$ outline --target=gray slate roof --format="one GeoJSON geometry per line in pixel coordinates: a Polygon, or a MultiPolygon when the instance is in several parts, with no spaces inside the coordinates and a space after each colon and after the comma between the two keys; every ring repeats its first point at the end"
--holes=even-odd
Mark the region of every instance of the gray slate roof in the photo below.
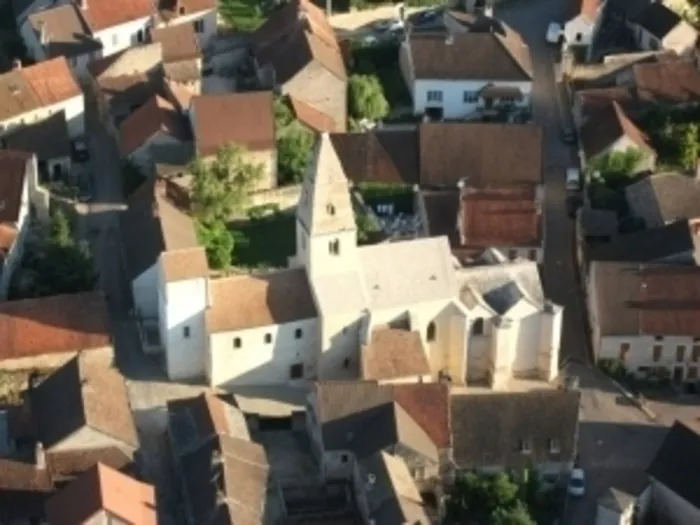
{"type": "Polygon", "coordinates": [[[509,393],[461,394],[451,396],[452,425],[455,462],[459,468],[502,467],[507,468],[521,468],[548,462],[568,462],[574,460],[578,430],[580,391],[547,390],[522,393],[509,393]],[[521,441],[527,441],[532,449],[530,454],[521,453],[519,446],[521,441]],[[560,454],[551,454],[550,449],[550,440],[556,440],[560,450],[560,454]]]}

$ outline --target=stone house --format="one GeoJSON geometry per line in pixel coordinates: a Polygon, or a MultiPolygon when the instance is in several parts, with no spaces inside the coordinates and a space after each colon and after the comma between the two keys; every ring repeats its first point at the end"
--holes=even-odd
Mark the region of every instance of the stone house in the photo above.
{"type": "Polygon", "coordinates": [[[83,93],[65,58],[58,57],[25,67],[18,60],[14,64],[13,69],[0,75],[0,99],[5,110],[0,122],[0,135],[25,125],[43,120],[56,113],[64,112],[71,140],[82,137],[85,131],[84,120],[84,98],[83,93]]]}
{"type": "Polygon", "coordinates": [[[22,39],[30,55],[37,62],[59,56],[65,57],[79,76],[86,77],[88,64],[92,60],[111,56],[148,41],[150,29],[186,25],[193,28],[201,45],[208,45],[216,33],[216,3],[209,0],[175,0],[171,2],[162,2],[157,6],[146,0],[140,0],[128,2],[120,0],[107,4],[98,1],[86,0],[69,1],[63,0],[44,6],[45,0],[36,0],[18,16],[18,25],[22,39]]]}
{"type": "Polygon", "coordinates": [[[490,473],[510,469],[519,470],[533,467],[545,483],[553,484],[566,479],[573,465],[577,453],[580,392],[554,389],[548,390],[530,390],[504,393],[456,393],[450,397],[455,468],[459,470],[476,470],[490,473]]]}
{"type": "Polygon", "coordinates": [[[647,470],[650,481],[650,509],[659,521],[673,525],[683,525],[697,522],[700,518],[700,501],[694,488],[694,466],[700,464],[700,435],[694,430],[680,422],[676,421],[667,434],[662,444],[647,470]]]}
{"type": "Polygon", "coordinates": [[[39,186],[36,156],[22,151],[0,150],[0,168],[4,174],[0,181],[0,298],[4,299],[7,295],[12,277],[22,259],[25,240],[30,227],[32,215],[43,221],[48,218],[49,206],[49,193],[39,186]]]}
{"type": "Polygon", "coordinates": [[[317,383],[308,396],[306,410],[307,430],[311,438],[312,450],[326,479],[352,478],[358,464],[383,451],[404,461],[414,481],[421,490],[432,490],[451,477],[451,461],[450,422],[447,387],[442,384],[381,385],[374,381],[334,381],[317,383]]]}
{"type": "Polygon", "coordinates": [[[103,463],[116,469],[129,468],[136,459],[139,442],[131,411],[125,380],[111,362],[89,354],[83,354],[74,358],[52,373],[38,385],[30,384],[27,401],[35,423],[37,441],[45,456],[45,460],[55,482],[69,481],[98,463],[103,463]]]}
{"type": "Polygon", "coordinates": [[[322,115],[315,116],[325,121],[333,120],[335,131],[345,131],[347,124],[347,72],[342,52],[336,36],[323,10],[308,0],[294,0],[273,13],[251,36],[251,54],[258,79],[263,87],[294,98],[322,115]]]}
{"type": "Polygon", "coordinates": [[[187,119],[178,112],[174,106],[162,98],[156,95],[126,118],[119,127],[119,145],[122,158],[131,161],[144,175],[153,175],[155,171],[154,157],[158,156],[159,152],[169,148],[186,148],[191,142],[191,134],[187,119]]]}
{"type": "Polygon", "coordinates": [[[252,164],[261,165],[263,169],[262,178],[256,184],[256,190],[269,189],[277,186],[277,154],[272,92],[232,93],[199,96],[192,99],[189,114],[194,137],[196,154],[203,159],[213,158],[221,148],[234,144],[246,149],[246,160],[252,164]]]}
{"type": "Polygon", "coordinates": [[[631,30],[640,49],[649,51],[666,50],[675,52],[679,56],[689,56],[694,52],[698,35],[696,29],[675,12],[662,2],[649,2],[633,19],[626,23],[631,30]]]}
{"type": "Polygon", "coordinates": [[[700,281],[700,268],[693,266],[677,266],[616,262],[594,262],[591,268],[591,276],[588,285],[588,308],[595,360],[605,360],[622,364],[629,373],[641,379],[661,379],[670,378],[676,385],[697,382],[700,364],[700,334],[695,322],[697,311],[695,299],[700,281]]]}
{"type": "Polygon", "coordinates": [[[0,338],[4,343],[0,353],[0,370],[25,370],[54,368],[62,366],[81,353],[88,353],[109,363],[113,356],[112,340],[106,303],[103,294],[99,292],[85,292],[81,293],[0,302],[0,338]]]}
{"type": "Polygon", "coordinates": [[[655,169],[657,156],[656,152],[651,145],[649,137],[627,116],[618,102],[613,101],[607,109],[596,112],[584,123],[580,130],[581,165],[584,170],[598,159],[617,153],[638,152],[639,160],[635,168],[635,172],[650,172],[655,169]]]}
{"type": "Polygon", "coordinates": [[[518,33],[503,24],[498,28],[484,32],[472,31],[461,34],[433,34],[409,33],[400,48],[399,61],[403,77],[412,97],[414,115],[428,115],[432,120],[461,119],[474,114],[530,107],[532,87],[532,65],[529,49],[518,33]],[[481,53],[472,53],[468,50],[479,48],[481,53]]]}
{"type": "Polygon", "coordinates": [[[154,486],[131,477],[102,463],[98,463],[55,494],[46,503],[46,516],[49,523],[57,525],[66,525],[70,523],[107,522],[117,519],[136,525],[157,525],[157,511],[154,486]],[[117,493],[122,497],[114,497],[117,493]]]}

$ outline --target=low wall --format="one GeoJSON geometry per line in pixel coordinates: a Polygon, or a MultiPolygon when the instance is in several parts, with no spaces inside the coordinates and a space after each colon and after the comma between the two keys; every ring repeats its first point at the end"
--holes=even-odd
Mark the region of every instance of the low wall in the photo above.
{"type": "Polygon", "coordinates": [[[293,212],[296,208],[300,197],[302,185],[298,184],[259,191],[251,194],[248,202],[245,208],[245,213],[235,217],[233,219],[247,218],[247,212],[251,209],[260,206],[272,205],[278,207],[280,212],[293,212]]]}

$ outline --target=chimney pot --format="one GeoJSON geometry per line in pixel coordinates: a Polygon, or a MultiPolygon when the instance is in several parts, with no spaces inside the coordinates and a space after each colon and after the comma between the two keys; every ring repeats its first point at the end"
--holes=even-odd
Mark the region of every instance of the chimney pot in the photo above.
{"type": "Polygon", "coordinates": [[[38,470],[46,470],[46,462],[45,453],[43,445],[40,441],[37,441],[35,448],[35,465],[38,470]]]}

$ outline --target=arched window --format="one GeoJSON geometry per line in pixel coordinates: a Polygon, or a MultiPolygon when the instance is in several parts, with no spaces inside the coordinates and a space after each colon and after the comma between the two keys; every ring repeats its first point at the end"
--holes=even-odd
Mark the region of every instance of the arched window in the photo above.
{"type": "Polygon", "coordinates": [[[478,318],[474,320],[472,327],[472,335],[483,335],[484,331],[484,321],[482,318],[478,318]]]}
{"type": "Polygon", "coordinates": [[[436,327],[434,322],[430,322],[427,327],[426,339],[429,342],[435,341],[436,335],[436,327]]]}

